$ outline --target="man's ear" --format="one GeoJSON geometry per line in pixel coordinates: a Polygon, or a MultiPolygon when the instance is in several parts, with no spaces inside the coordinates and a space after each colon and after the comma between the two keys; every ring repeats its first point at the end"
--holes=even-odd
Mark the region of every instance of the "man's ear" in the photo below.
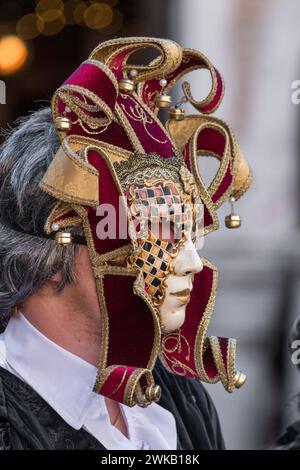
{"type": "Polygon", "coordinates": [[[50,287],[50,288],[55,290],[56,289],[60,287],[63,278],[62,273],[61,271],[57,271],[54,275],[52,275],[48,282],[47,282],[45,286],[42,287],[42,289],[45,288],[47,288],[46,289],[50,287]]]}
{"type": "Polygon", "coordinates": [[[62,275],[61,271],[59,271],[56,273],[52,276],[51,276],[50,280],[51,282],[60,283],[62,280],[62,275]]]}

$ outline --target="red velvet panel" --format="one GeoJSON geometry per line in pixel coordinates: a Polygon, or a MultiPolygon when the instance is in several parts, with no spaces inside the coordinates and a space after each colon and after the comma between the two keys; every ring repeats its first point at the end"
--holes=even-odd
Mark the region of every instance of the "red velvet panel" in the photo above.
{"type": "Polygon", "coordinates": [[[107,309],[110,313],[109,318],[109,342],[108,365],[119,364],[125,364],[131,366],[145,368],[149,360],[153,344],[154,336],[154,326],[151,311],[142,299],[133,293],[133,284],[135,280],[135,276],[128,276],[106,275],[104,279],[104,287],[107,309]]]}
{"type": "Polygon", "coordinates": [[[120,53],[113,58],[109,65],[110,68],[115,75],[118,81],[122,79],[123,77],[123,71],[122,71],[124,64],[127,60],[128,55],[135,49],[134,47],[130,46],[125,50],[120,53]]]}
{"type": "Polygon", "coordinates": [[[162,157],[172,157],[174,153],[172,144],[167,134],[150,115],[145,107],[140,104],[130,95],[126,95],[126,98],[119,94],[117,101],[123,111],[125,116],[137,137],[143,148],[145,153],[156,152],[162,157]]]}
{"type": "Polygon", "coordinates": [[[101,394],[114,400],[120,402],[124,402],[124,396],[125,388],[130,377],[134,373],[136,369],[131,367],[121,365],[114,369],[114,370],[109,376],[106,381],[103,385],[101,389],[101,394]]]}
{"type": "Polygon", "coordinates": [[[215,203],[221,198],[232,182],[233,178],[231,167],[229,166],[221,183],[216,191],[213,195],[212,197],[212,201],[215,203]]]}
{"type": "MultiPolygon", "coordinates": [[[[181,329],[182,336],[187,340],[189,347],[187,347],[186,342],[182,339],[181,348],[170,354],[164,354],[164,358],[169,365],[173,362],[169,360],[168,356],[180,361],[184,365],[190,368],[194,372],[187,371],[185,375],[191,377],[197,377],[194,359],[195,348],[194,350],[196,336],[198,327],[207,306],[210,296],[213,283],[213,271],[209,266],[204,266],[203,270],[195,275],[194,280],[193,289],[191,295],[191,299],[186,309],[186,319],[181,329]]],[[[174,336],[174,333],[169,333],[170,337],[174,336]]],[[[169,349],[172,344],[167,344],[169,349]]],[[[163,337],[168,338],[168,334],[163,337]]]]}
{"type": "MultiPolygon", "coordinates": [[[[112,175],[109,167],[104,159],[99,152],[92,150],[88,151],[88,162],[98,170],[99,174],[99,204],[109,204],[114,206],[116,217],[116,238],[107,238],[102,240],[97,237],[96,228],[101,219],[101,216],[97,216],[95,210],[92,208],[88,208],[89,220],[94,240],[95,248],[98,254],[104,253],[128,244],[130,241],[129,237],[122,239],[120,238],[119,233],[120,226],[119,221],[121,217],[127,228],[125,208],[122,210],[123,206],[119,205],[120,200],[119,198],[120,194],[112,175]]],[[[102,217],[106,218],[107,214],[102,217]]]]}
{"type": "Polygon", "coordinates": [[[217,373],[217,371],[213,356],[212,351],[210,347],[208,347],[203,356],[203,361],[205,365],[205,371],[208,376],[210,379],[214,379],[216,377],[217,373]]]}
{"type": "Polygon", "coordinates": [[[220,132],[213,128],[204,128],[199,134],[197,140],[197,146],[198,150],[209,151],[214,153],[222,157],[225,149],[225,145],[226,141],[224,135],[220,132]]]}
{"type": "Polygon", "coordinates": [[[94,64],[82,63],[68,79],[64,83],[64,85],[74,85],[79,86],[91,91],[104,101],[111,109],[114,109],[115,102],[117,94],[117,91],[111,80],[106,73],[95,65],[94,64]]]}
{"type": "Polygon", "coordinates": [[[201,106],[201,112],[204,113],[210,113],[214,111],[214,110],[218,105],[222,98],[223,90],[223,83],[222,78],[220,74],[216,68],[214,68],[214,70],[217,76],[217,87],[216,92],[214,97],[207,105],[201,106]]]}

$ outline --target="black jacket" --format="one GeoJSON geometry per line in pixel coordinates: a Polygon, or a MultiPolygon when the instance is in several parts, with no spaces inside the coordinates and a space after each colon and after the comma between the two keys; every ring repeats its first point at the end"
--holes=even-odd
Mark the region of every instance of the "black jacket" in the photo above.
{"type": "MultiPolygon", "coordinates": [[[[35,449],[64,450],[68,449],[85,450],[90,449],[105,450],[104,446],[84,429],[76,430],[67,424],[31,387],[9,372],[0,367],[0,449],[17,450],[35,449]]],[[[169,373],[158,360],[153,372],[156,383],[162,387],[162,397],[159,404],[174,415],[176,422],[178,441],[177,449],[184,450],[224,449],[224,443],[216,410],[208,393],[200,382],[169,373]]]]}
{"type": "Polygon", "coordinates": [[[300,421],[298,421],[290,425],[286,430],[286,431],[282,437],[280,438],[275,447],[276,450],[300,450],[300,421]]]}

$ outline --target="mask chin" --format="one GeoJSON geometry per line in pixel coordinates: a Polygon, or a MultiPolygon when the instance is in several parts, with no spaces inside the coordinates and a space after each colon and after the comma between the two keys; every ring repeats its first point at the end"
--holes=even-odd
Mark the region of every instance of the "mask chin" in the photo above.
{"type": "Polygon", "coordinates": [[[169,333],[178,330],[182,326],[185,321],[186,313],[186,306],[181,306],[176,309],[172,308],[168,305],[168,301],[166,298],[159,309],[159,312],[161,324],[162,333],[169,333]]]}

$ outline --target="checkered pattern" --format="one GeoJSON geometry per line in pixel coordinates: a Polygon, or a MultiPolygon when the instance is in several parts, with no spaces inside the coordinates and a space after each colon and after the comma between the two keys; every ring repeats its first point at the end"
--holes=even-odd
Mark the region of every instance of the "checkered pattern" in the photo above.
{"type": "Polygon", "coordinates": [[[133,204],[135,212],[140,214],[141,220],[149,222],[157,222],[163,218],[166,221],[172,221],[176,226],[180,226],[188,222],[189,216],[188,211],[185,209],[179,194],[175,194],[173,188],[169,186],[158,185],[158,186],[149,188],[145,187],[137,188],[134,189],[135,200],[133,204]]]}
{"type": "MultiPolygon", "coordinates": [[[[139,226],[146,229],[138,239],[139,251],[138,249],[134,263],[143,273],[145,284],[145,288],[151,297],[158,300],[161,293],[161,286],[162,282],[168,273],[169,267],[172,260],[171,254],[176,242],[183,238],[185,232],[191,232],[193,227],[201,221],[201,214],[197,211],[193,214],[193,210],[194,206],[190,204],[184,204],[181,196],[176,186],[171,185],[165,186],[159,184],[151,187],[147,187],[143,184],[132,187],[130,193],[133,197],[131,207],[133,216],[139,220],[139,226]],[[154,230],[155,225],[151,227],[151,222],[168,222],[172,221],[174,231],[172,235],[173,242],[170,242],[171,234],[167,235],[163,232],[163,236],[167,238],[166,240],[157,238],[158,234],[154,230]]],[[[166,225],[167,229],[171,225],[166,225]]]]}
{"type": "Polygon", "coordinates": [[[145,284],[145,288],[151,297],[158,299],[160,292],[161,281],[166,277],[170,263],[172,259],[171,254],[173,250],[173,244],[169,242],[157,239],[151,236],[150,239],[143,241],[141,246],[141,250],[135,261],[135,263],[143,272],[145,284]]]}

